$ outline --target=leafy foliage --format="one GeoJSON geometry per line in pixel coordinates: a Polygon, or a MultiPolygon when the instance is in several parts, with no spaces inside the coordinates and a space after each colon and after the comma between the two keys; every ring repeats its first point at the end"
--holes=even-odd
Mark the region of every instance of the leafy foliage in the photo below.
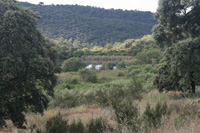
{"type": "Polygon", "coordinates": [[[72,38],[74,40],[78,39],[80,41],[85,43],[89,43],[95,45],[106,45],[106,43],[122,42],[127,39],[134,38],[139,38],[146,34],[150,34],[152,28],[156,23],[153,17],[153,13],[149,12],[135,11],[129,11],[115,10],[113,9],[107,10],[100,8],[85,6],[87,7],[75,5],[35,5],[27,3],[20,3],[26,7],[32,7],[33,10],[39,12],[42,18],[39,22],[39,26],[42,30],[48,37],[55,38],[63,37],[64,39],[68,39],[72,38]]]}
{"type": "Polygon", "coordinates": [[[114,100],[112,103],[113,108],[115,112],[117,122],[120,124],[124,124],[128,126],[129,129],[133,132],[139,132],[140,130],[141,123],[140,122],[140,116],[138,107],[131,102],[130,100],[125,99],[120,102],[118,101],[115,102],[114,100]]]}
{"type": "Polygon", "coordinates": [[[68,133],[68,121],[63,120],[61,115],[59,114],[55,116],[54,116],[47,121],[46,126],[46,133],[68,133]]]}
{"type": "Polygon", "coordinates": [[[168,90],[172,90],[189,91],[195,94],[195,86],[198,85],[199,79],[200,63],[199,65],[200,42],[199,37],[200,33],[198,29],[200,28],[200,16],[198,15],[199,9],[200,4],[198,0],[191,1],[183,0],[179,0],[175,1],[171,0],[160,0],[158,9],[156,13],[156,18],[158,18],[159,22],[154,28],[154,37],[157,43],[162,47],[166,48],[166,52],[163,61],[159,70],[159,74],[154,82],[157,86],[160,91],[168,90]]]}
{"type": "Polygon", "coordinates": [[[153,65],[147,64],[145,65],[135,65],[128,68],[128,72],[127,76],[130,77],[134,77],[139,79],[146,91],[149,90],[154,89],[154,87],[153,82],[155,78],[158,73],[156,65],[153,65]]]}
{"type": "Polygon", "coordinates": [[[73,121],[69,126],[69,133],[84,133],[85,129],[83,124],[81,120],[79,119],[77,123],[74,119],[73,121]]]}
{"type": "MultiPolygon", "coordinates": [[[[53,47],[57,50],[59,58],[61,63],[65,60],[74,57],[82,58],[83,61],[90,62],[98,62],[105,63],[103,62],[113,61],[111,62],[118,61],[131,60],[134,58],[131,56],[136,56],[135,60],[141,64],[143,64],[152,63],[152,59],[156,59],[156,63],[159,62],[162,51],[161,52],[158,46],[157,46],[155,41],[151,35],[146,35],[140,39],[132,39],[124,40],[126,41],[120,43],[108,44],[109,46],[110,47],[106,46],[105,47],[101,46],[88,47],[88,46],[78,41],[74,41],[70,39],[69,40],[61,38],[57,40],[50,40],[57,45],[53,47]],[[137,61],[140,60],[141,58],[141,61],[137,61]]],[[[124,63],[125,62],[121,62],[121,67],[119,64],[119,68],[122,67],[120,68],[126,67],[124,63]]]]}
{"type": "Polygon", "coordinates": [[[78,71],[80,69],[84,68],[86,65],[84,62],[83,63],[81,59],[76,57],[73,57],[63,62],[62,70],[65,72],[72,71],[78,71]]]}
{"type": "Polygon", "coordinates": [[[17,1],[11,0],[0,0],[0,7],[1,11],[0,16],[0,68],[0,108],[0,127],[5,125],[5,120],[12,120],[15,126],[21,127],[25,121],[24,112],[30,111],[34,112],[38,112],[42,113],[44,109],[46,109],[49,101],[48,96],[53,96],[53,88],[56,83],[56,79],[55,72],[58,72],[59,70],[57,63],[57,58],[56,52],[53,48],[54,44],[49,40],[44,37],[37,29],[37,25],[36,20],[39,16],[31,11],[27,9],[20,7],[17,1]]]}
{"type": "Polygon", "coordinates": [[[64,38],[60,38],[57,40],[53,40],[56,45],[55,48],[57,50],[59,58],[61,61],[64,60],[66,60],[73,57],[77,57],[80,58],[84,53],[85,52],[81,49],[84,47],[84,44],[79,44],[81,43],[77,41],[67,40],[62,39],[64,38]]]}
{"type": "Polygon", "coordinates": [[[83,81],[95,83],[98,81],[96,73],[94,70],[84,69],[82,70],[77,71],[79,72],[80,77],[83,81]]]}
{"type": "Polygon", "coordinates": [[[190,87],[191,87],[193,80],[198,86],[199,82],[199,65],[200,67],[199,60],[199,43],[200,39],[195,39],[193,40],[189,39],[178,43],[174,45],[169,49],[168,50],[162,63],[159,72],[159,74],[154,82],[158,85],[157,86],[160,91],[167,90],[174,90],[187,91],[191,91],[190,87]]]}
{"type": "Polygon", "coordinates": [[[96,119],[91,118],[87,125],[87,133],[102,133],[105,128],[104,126],[106,125],[103,125],[104,123],[102,118],[101,117],[96,119]]]}
{"type": "Polygon", "coordinates": [[[153,127],[157,128],[159,125],[160,127],[161,121],[162,116],[166,115],[167,111],[167,105],[166,103],[162,104],[161,103],[157,103],[155,108],[151,108],[149,104],[147,104],[145,111],[143,115],[144,123],[145,121],[145,126],[146,130],[148,130],[153,127]]]}
{"type": "Polygon", "coordinates": [[[161,53],[160,49],[156,48],[152,45],[148,45],[144,47],[141,52],[137,53],[136,57],[139,61],[140,62],[142,63],[140,64],[151,64],[159,62],[159,61],[161,57],[161,53]]]}
{"type": "Polygon", "coordinates": [[[117,68],[126,68],[126,63],[123,61],[117,63],[117,68]]]}

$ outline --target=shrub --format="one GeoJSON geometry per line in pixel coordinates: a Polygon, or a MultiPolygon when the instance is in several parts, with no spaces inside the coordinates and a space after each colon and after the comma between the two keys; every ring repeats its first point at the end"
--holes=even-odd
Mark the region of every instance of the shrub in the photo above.
{"type": "Polygon", "coordinates": [[[79,70],[78,72],[80,76],[80,77],[83,81],[88,82],[97,83],[98,79],[97,78],[96,71],[87,69],[82,69],[84,70],[79,70]]]}
{"type": "Polygon", "coordinates": [[[50,106],[53,107],[68,108],[73,108],[71,107],[80,106],[78,105],[82,104],[80,100],[81,98],[82,100],[82,95],[77,91],[62,90],[57,92],[56,93],[54,99],[51,101],[50,106]]]}
{"type": "Polygon", "coordinates": [[[102,118],[101,117],[96,119],[91,118],[87,125],[87,132],[90,133],[102,133],[105,128],[104,124],[102,123],[104,123],[102,118]]]}
{"type": "Polygon", "coordinates": [[[42,133],[42,130],[40,129],[36,129],[36,133],[42,133]]]}
{"type": "Polygon", "coordinates": [[[67,133],[68,131],[68,127],[67,125],[68,121],[63,120],[60,114],[60,112],[58,115],[54,116],[47,121],[46,126],[46,133],[67,133]]]}
{"type": "Polygon", "coordinates": [[[145,124],[145,128],[147,131],[153,127],[156,128],[159,126],[160,126],[161,122],[161,117],[165,115],[167,112],[167,104],[165,103],[161,105],[160,103],[157,103],[155,108],[151,108],[149,104],[147,104],[146,108],[143,115],[143,119],[145,124]]]}
{"type": "Polygon", "coordinates": [[[180,128],[187,124],[188,124],[186,118],[181,115],[177,115],[179,116],[174,119],[174,124],[176,128],[180,128]]]}
{"type": "Polygon", "coordinates": [[[69,126],[69,133],[84,133],[84,126],[81,120],[79,119],[77,123],[76,123],[74,119],[73,121],[69,126]]]}
{"type": "Polygon", "coordinates": [[[65,84],[65,89],[66,87],[69,91],[72,87],[68,84],[65,84]]]}
{"type": "Polygon", "coordinates": [[[184,105],[183,101],[178,101],[171,103],[169,106],[168,110],[171,112],[173,112],[173,111],[177,113],[178,114],[183,110],[184,106],[183,103],[184,105]]]}
{"type": "Polygon", "coordinates": [[[158,74],[158,70],[155,68],[154,68],[150,70],[150,73],[157,74],[158,74]]]}
{"type": "Polygon", "coordinates": [[[179,114],[174,120],[175,127],[178,128],[182,127],[182,126],[186,125],[190,122],[189,119],[192,119],[196,117],[199,117],[199,105],[197,104],[193,104],[193,103],[191,104],[186,104],[179,114]]]}
{"type": "Polygon", "coordinates": [[[136,100],[141,99],[142,87],[141,83],[136,79],[133,78],[132,82],[126,86],[120,86],[120,85],[112,87],[114,88],[114,89],[110,91],[110,96],[109,98],[111,102],[111,104],[115,112],[116,119],[119,124],[124,124],[122,125],[127,126],[127,128],[133,132],[140,132],[141,126],[141,122],[139,110],[137,106],[138,105],[133,104],[133,100],[136,100]]]}
{"type": "Polygon", "coordinates": [[[119,124],[123,124],[127,126],[127,128],[133,132],[140,132],[141,123],[140,118],[139,110],[136,104],[135,106],[130,100],[124,99],[124,100],[120,102],[112,101],[112,105],[115,112],[116,119],[119,124]]]}
{"type": "Polygon", "coordinates": [[[120,77],[124,76],[125,74],[122,72],[118,72],[117,76],[120,77]]]}
{"type": "Polygon", "coordinates": [[[142,64],[148,64],[153,63],[151,59],[156,59],[156,61],[159,61],[161,57],[161,51],[157,48],[153,48],[153,44],[152,46],[150,45],[146,45],[148,46],[145,46],[143,50],[141,52],[137,53],[136,58],[136,59],[140,60],[142,64]],[[152,48],[146,48],[150,46],[152,48]]]}
{"type": "Polygon", "coordinates": [[[72,71],[78,71],[78,70],[83,68],[87,65],[83,62],[82,61],[81,59],[76,57],[73,57],[69,59],[64,61],[62,66],[62,70],[65,72],[72,71]]]}
{"type": "Polygon", "coordinates": [[[140,73],[142,73],[142,70],[140,69],[133,69],[130,71],[130,68],[129,70],[130,72],[129,73],[128,71],[127,77],[136,76],[140,73]]]}
{"type": "Polygon", "coordinates": [[[96,91],[95,101],[100,105],[102,106],[106,106],[110,105],[109,96],[108,91],[105,89],[100,89],[96,91]]]}
{"type": "Polygon", "coordinates": [[[141,100],[142,98],[141,92],[142,94],[144,92],[143,87],[143,86],[140,80],[133,76],[131,81],[132,82],[128,84],[127,87],[127,96],[132,97],[132,99],[137,100],[141,100]]]}
{"type": "Polygon", "coordinates": [[[116,63],[114,62],[109,62],[107,63],[106,64],[106,68],[110,70],[114,70],[113,69],[116,65],[116,63]]]}
{"type": "Polygon", "coordinates": [[[110,103],[115,102],[113,101],[118,102],[119,102],[123,100],[126,96],[127,94],[127,90],[126,89],[128,88],[122,88],[125,86],[121,85],[113,85],[112,87],[111,85],[111,89],[110,87],[108,94],[109,92],[109,97],[110,103]]]}
{"type": "Polygon", "coordinates": [[[126,68],[126,65],[124,61],[122,61],[117,64],[117,68],[126,68]]]}
{"type": "Polygon", "coordinates": [[[70,81],[71,84],[78,84],[78,79],[76,78],[72,78],[70,81]]]}
{"type": "MultiPolygon", "coordinates": [[[[57,90],[53,99],[54,100],[51,100],[50,106],[52,107],[69,108],[74,107],[85,104],[86,105],[97,104],[103,106],[107,106],[111,105],[111,100],[120,101],[126,98],[128,98],[132,100],[140,100],[142,97],[141,93],[143,92],[143,88],[139,80],[133,79],[130,83],[126,84],[118,84],[110,83],[104,84],[100,86],[92,85],[92,88],[87,90],[88,91],[75,89],[69,90],[67,89],[57,90]]],[[[86,89],[89,86],[85,86],[86,89]]],[[[86,84],[88,83],[83,83],[86,84]]]]}

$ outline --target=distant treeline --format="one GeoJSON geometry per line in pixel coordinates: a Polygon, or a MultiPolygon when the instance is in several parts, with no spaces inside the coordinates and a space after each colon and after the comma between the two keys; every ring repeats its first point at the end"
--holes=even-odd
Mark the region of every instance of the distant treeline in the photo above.
{"type": "Polygon", "coordinates": [[[131,60],[134,58],[131,56],[121,56],[109,55],[111,56],[107,55],[108,56],[104,55],[100,55],[98,56],[83,56],[81,57],[82,61],[87,62],[106,62],[110,61],[108,62],[113,61],[120,61],[131,60]]]}
{"type": "Polygon", "coordinates": [[[38,12],[43,17],[39,21],[39,27],[48,37],[56,39],[62,37],[65,39],[79,40],[82,43],[87,43],[91,45],[103,45],[103,46],[107,43],[123,42],[124,40],[132,38],[140,38],[144,35],[151,34],[151,29],[158,21],[154,20],[153,13],[149,12],[137,11],[127,11],[110,9],[108,10],[101,8],[92,7],[88,6],[70,5],[36,5],[28,3],[20,3],[26,7],[31,7],[33,11],[38,12]]]}

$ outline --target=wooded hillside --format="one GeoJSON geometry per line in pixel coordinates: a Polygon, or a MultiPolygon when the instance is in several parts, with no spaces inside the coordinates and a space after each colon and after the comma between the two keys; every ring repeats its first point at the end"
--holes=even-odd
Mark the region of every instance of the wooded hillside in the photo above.
{"type": "Polygon", "coordinates": [[[127,39],[134,38],[140,38],[144,35],[151,34],[151,30],[153,26],[157,23],[153,17],[153,13],[149,12],[135,11],[130,11],[116,10],[112,9],[108,10],[101,8],[91,7],[87,6],[71,5],[37,5],[26,3],[20,3],[26,7],[32,7],[33,12],[37,10],[42,17],[39,21],[39,27],[48,37],[56,39],[62,37],[65,39],[69,39],[78,40],[82,43],[87,43],[95,45],[104,45],[107,43],[121,42],[127,39]]]}

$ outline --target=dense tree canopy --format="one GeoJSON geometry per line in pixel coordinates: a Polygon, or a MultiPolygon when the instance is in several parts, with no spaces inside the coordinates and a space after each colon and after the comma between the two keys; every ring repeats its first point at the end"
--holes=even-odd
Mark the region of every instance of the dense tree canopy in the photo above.
{"type": "Polygon", "coordinates": [[[45,108],[46,110],[48,103],[48,96],[53,96],[53,88],[56,82],[55,72],[59,71],[57,64],[56,51],[52,49],[53,43],[44,37],[37,29],[37,25],[36,20],[39,16],[31,11],[20,6],[19,3],[14,0],[0,0],[0,127],[5,125],[5,120],[12,120],[16,126],[21,127],[25,121],[24,112],[29,111],[42,113],[45,108]]]}
{"type": "Polygon", "coordinates": [[[64,72],[73,71],[78,71],[78,70],[83,68],[87,65],[83,62],[82,61],[80,58],[76,57],[71,57],[73,58],[69,58],[69,59],[64,61],[63,64],[62,69],[64,72]]]}
{"type": "Polygon", "coordinates": [[[199,40],[200,32],[200,14],[199,16],[200,8],[200,4],[199,0],[175,0],[177,1],[171,0],[159,0],[159,7],[156,13],[156,18],[158,18],[158,24],[154,28],[154,37],[156,41],[160,46],[166,50],[164,58],[160,68],[158,77],[156,78],[155,83],[160,91],[167,90],[173,90],[190,91],[195,93],[195,85],[197,85],[199,81],[200,65],[199,61],[200,59],[200,38],[199,40]]]}
{"type": "Polygon", "coordinates": [[[135,11],[130,11],[116,10],[112,9],[108,10],[101,8],[91,7],[87,6],[69,5],[37,5],[26,3],[22,3],[23,6],[30,7],[35,11],[39,12],[42,17],[39,22],[39,27],[47,36],[55,39],[61,37],[68,39],[72,38],[73,40],[78,39],[83,43],[89,43],[95,45],[106,45],[106,43],[122,42],[127,39],[134,38],[139,38],[147,34],[151,34],[151,29],[156,23],[153,17],[153,13],[149,12],[135,11]]]}

